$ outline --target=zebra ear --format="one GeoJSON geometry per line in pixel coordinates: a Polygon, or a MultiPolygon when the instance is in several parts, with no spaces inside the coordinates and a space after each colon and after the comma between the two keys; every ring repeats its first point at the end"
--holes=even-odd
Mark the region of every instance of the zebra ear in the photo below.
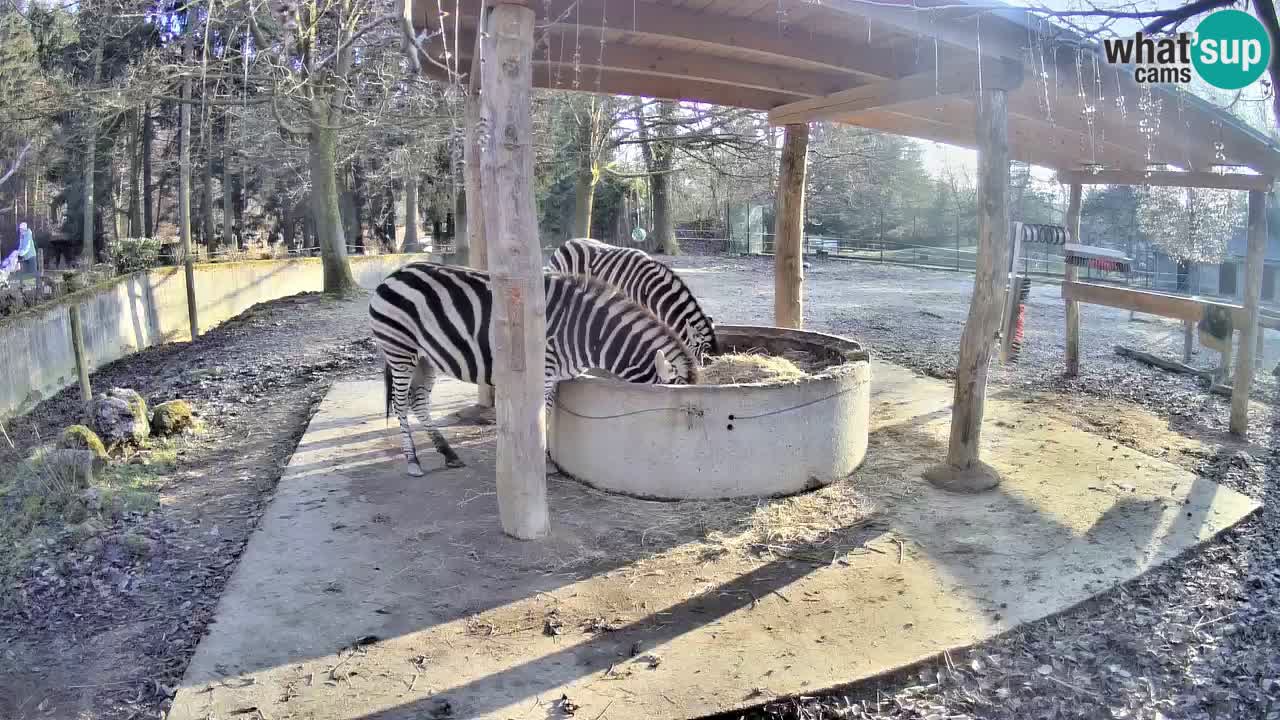
{"type": "Polygon", "coordinates": [[[659,349],[655,351],[655,365],[658,378],[663,382],[669,382],[675,378],[675,370],[667,359],[663,350],[659,349]]]}

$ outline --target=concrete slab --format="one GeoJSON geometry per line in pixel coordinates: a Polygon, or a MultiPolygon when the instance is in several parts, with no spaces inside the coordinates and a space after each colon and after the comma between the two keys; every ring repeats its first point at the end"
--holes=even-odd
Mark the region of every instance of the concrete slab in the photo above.
{"type": "MultiPolygon", "coordinates": [[[[1244,518],[1258,506],[1242,495],[1044,415],[1033,404],[989,397],[984,457],[1005,476],[1001,488],[981,496],[946,496],[918,478],[944,452],[951,386],[878,362],[873,369],[873,429],[866,464],[844,483],[864,493],[872,513],[841,515],[828,527],[794,514],[805,498],[723,506],[659,503],[609,496],[568,481],[550,480],[554,536],[545,542],[521,543],[500,535],[492,489],[493,428],[457,423],[447,431],[469,468],[446,470],[433,454],[426,478],[404,476],[393,428],[383,420],[380,382],[337,384],[316,414],[219,605],[216,622],[196,652],[169,717],[174,720],[225,718],[257,708],[263,718],[517,718],[564,716],[563,695],[583,718],[685,718],[759,703],[776,694],[804,693],[869,677],[1063,610],[1179,554],[1244,518]]],[[[437,386],[435,402],[442,412],[458,412],[474,398],[472,387],[451,381],[437,386]]]]}

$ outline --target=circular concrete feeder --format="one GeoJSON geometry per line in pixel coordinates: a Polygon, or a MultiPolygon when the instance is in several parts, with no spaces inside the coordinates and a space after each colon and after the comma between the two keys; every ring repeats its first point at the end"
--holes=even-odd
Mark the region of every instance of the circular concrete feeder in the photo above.
{"type": "Polygon", "coordinates": [[[797,381],[769,384],[670,386],[641,385],[593,376],[560,382],[550,436],[552,457],[564,472],[595,488],[643,498],[673,500],[787,495],[821,487],[853,472],[862,462],[867,450],[870,403],[869,353],[856,342],[827,334],[765,326],[719,326],[716,331],[724,353],[762,351],[776,355],[789,350],[805,351],[831,361],[834,367],[797,381]]]}

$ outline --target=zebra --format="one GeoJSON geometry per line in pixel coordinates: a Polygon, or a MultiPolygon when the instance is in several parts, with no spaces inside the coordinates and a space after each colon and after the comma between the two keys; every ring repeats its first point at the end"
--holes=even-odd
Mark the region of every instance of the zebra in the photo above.
{"type": "Polygon", "coordinates": [[[711,316],[703,312],[693,294],[679,276],[666,265],[655,260],[641,250],[614,246],[588,238],[574,238],[561,245],[552,255],[548,265],[551,271],[597,278],[619,289],[634,301],[643,305],[679,333],[700,364],[705,362],[708,356],[720,352],[711,316]]]}
{"type": "MultiPolygon", "coordinates": [[[[494,298],[488,273],[427,262],[407,264],[384,279],[373,292],[369,309],[373,339],[383,354],[387,418],[394,409],[399,421],[408,475],[423,475],[408,422],[408,410],[412,409],[449,468],[465,466],[430,419],[429,396],[438,372],[466,382],[492,384],[492,350],[490,336],[494,298]]],[[[576,377],[591,369],[606,370],[624,381],[657,384],[695,384],[699,369],[680,337],[649,311],[597,279],[544,272],[547,341],[544,369],[546,407],[552,407],[557,381],[576,377]]]]}

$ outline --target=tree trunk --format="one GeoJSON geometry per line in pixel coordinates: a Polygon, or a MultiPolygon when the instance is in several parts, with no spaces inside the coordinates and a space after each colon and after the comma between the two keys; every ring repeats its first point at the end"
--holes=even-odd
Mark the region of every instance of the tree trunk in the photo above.
{"type": "Polygon", "coordinates": [[[153,237],[156,233],[156,218],[153,214],[153,206],[158,216],[158,205],[153,205],[153,184],[152,149],[154,136],[153,119],[149,103],[144,106],[144,111],[142,135],[142,154],[143,176],[142,180],[143,196],[144,227],[143,234],[147,237],[153,237]]]}
{"type": "Polygon", "coordinates": [[[808,126],[803,124],[786,124],[776,197],[775,224],[775,326],[800,329],[803,321],[803,225],[805,184],[807,164],[808,126]]]}
{"type": "Polygon", "coordinates": [[[577,127],[577,150],[578,156],[575,174],[575,205],[572,229],[572,237],[583,238],[591,237],[591,226],[594,191],[598,177],[594,170],[593,154],[594,140],[594,123],[590,117],[584,119],[580,118],[577,127]]]}
{"type": "Polygon", "coordinates": [[[401,252],[408,253],[414,253],[421,252],[421,247],[418,235],[419,215],[418,206],[418,180],[416,174],[411,171],[406,174],[405,181],[405,221],[404,240],[402,244],[401,252]]]}
{"type": "Polygon", "coordinates": [[[358,159],[353,161],[351,170],[352,184],[351,188],[353,207],[352,225],[355,226],[351,244],[363,254],[365,250],[364,228],[365,224],[365,211],[367,191],[365,174],[362,161],[358,159]]]}
{"type": "Polygon", "coordinates": [[[231,124],[232,120],[229,114],[224,117],[221,188],[223,195],[222,200],[223,244],[230,248],[236,249],[240,247],[236,232],[233,201],[234,196],[232,188],[233,181],[232,164],[232,153],[230,149],[231,124]]]}
{"type": "MultiPolygon", "coordinates": [[[[91,113],[86,113],[85,134],[85,151],[82,160],[82,234],[81,261],[87,266],[92,265],[95,259],[94,245],[95,223],[95,161],[97,146],[96,120],[91,113]]],[[[100,78],[102,59],[102,44],[98,43],[93,52],[93,60],[92,83],[96,86],[100,78]]]]}
{"type": "Polygon", "coordinates": [[[318,237],[324,269],[324,293],[332,295],[344,295],[354,291],[356,285],[348,260],[340,213],[336,173],[337,131],[325,120],[311,122],[309,138],[309,160],[312,185],[313,216],[318,237]]]}
{"type": "Polygon", "coordinates": [[[143,224],[142,206],[143,200],[141,157],[142,141],[142,123],[136,112],[131,126],[130,141],[129,186],[129,235],[134,238],[147,236],[143,224]]]}
{"type": "Polygon", "coordinates": [[[215,233],[213,187],[213,157],[211,122],[208,107],[202,123],[201,134],[201,142],[205,155],[205,160],[203,166],[201,206],[201,238],[206,245],[211,255],[220,245],[215,233]]]}
{"type": "Polygon", "coordinates": [[[674,222],[671,205],[670,178],[669,173],[659,173],[652,176],[650,185],[653,195],[652,199],[654,220],[652,244],[664,253],[670,255],[677,255],[681,252],[675,237],[674,222]]]}

